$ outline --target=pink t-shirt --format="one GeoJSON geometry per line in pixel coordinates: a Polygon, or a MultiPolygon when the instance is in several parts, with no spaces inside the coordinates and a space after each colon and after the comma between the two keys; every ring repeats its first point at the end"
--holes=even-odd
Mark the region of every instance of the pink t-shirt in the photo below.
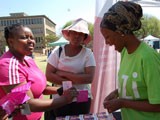
{"type": "MultiPolygon", "coordinates": [[[[0,58],[0,94],[0,98],[1,98],[6,95],[6,94],[2,88],[2,86],[9,85],[18,84],[25,81],[30,82],[31,82],[31,90],[33,94],[34,98],[42,98],[42,93],[44,90],[46,86],[46,78],[42,71],[39,69],[32,58],[27,56],[23,59],[25,59],[25,64],[19,61],[14,57],[12,53],[8,51],[3,55],[0,58]]],[[[41,118],[42,114],[42,112],[32,112],[31,115],[27,115],[27,116],[19,114],[16,115],[13,120],[38,120],[41,118]]]]}

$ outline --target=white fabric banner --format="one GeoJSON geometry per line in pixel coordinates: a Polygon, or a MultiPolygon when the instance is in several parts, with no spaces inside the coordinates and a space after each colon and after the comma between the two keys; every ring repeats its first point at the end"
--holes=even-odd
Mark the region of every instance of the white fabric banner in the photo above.
{"type": "Polygon", "coordinates": [[[115,0],[96,0],[96,12],[94,30],[93,51],[95,56],[96,62],[96,70],[94,79],[92,85],[92,90],[93,98],[91,110],[92,113],[96,113],[105,111],[105,109],[103,107],[103,101],[106,96],[113,90],[116,88],[117,84],[117,72],[119,61],[119,54],[115,51],[114,47],[110,47],[106,45],[104,39],[101,34],[100,31],[100,23],[104,13],[117,1],[115,0]]]}
{"type": "Polygon", "coordinates": [[[139,4],[143,7],[160,7],[160,0],[129,0],[127,1],[132,1],[139,4]]]}

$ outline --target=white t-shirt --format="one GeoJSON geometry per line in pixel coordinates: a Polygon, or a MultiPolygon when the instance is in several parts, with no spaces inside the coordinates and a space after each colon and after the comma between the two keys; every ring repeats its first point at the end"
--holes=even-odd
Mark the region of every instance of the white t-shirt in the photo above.
{"type": "MultiPolygon", "coordinates": [[[[67,71],[75,73],[84,73],[84,68],[87,67],[92,66],[96,66],[95,59],[92,51],[91,50],[91,49],[84,47],[82,49],[76,56],[70,57],[65,55],[65,50],[63,45],[62,48],[62,49],[60,57],[59,56],[59,47],[57,47],[53,50],[48,59],[48,63],[55,67],[56,68],[58,68],[60,70],[67,71]]],[[[91,93],[90,84],[82,84],[78,85],[72,85],[75,87],[79,90],[88,90],[88,97],[90,98],[92,97],[91,93]]]]}

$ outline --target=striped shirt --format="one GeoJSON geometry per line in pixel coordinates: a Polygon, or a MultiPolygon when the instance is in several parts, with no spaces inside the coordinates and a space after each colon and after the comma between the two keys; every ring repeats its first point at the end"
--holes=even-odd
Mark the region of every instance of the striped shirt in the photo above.
{"type": "MultiPolygon", "coordinates": [[[[3,96],[7,95],[6,94],[2,88],[2,86],[9,85],[13,85],[18,84],[24,82],[31,82],[31,90],[33,94],[34,98],[42,98],[42,93],[44,90],[46,86],[46,78],[44,74],[42,72],[37,66],[32,58],[27,56],[24,59],[25,64],[19,61],[16,57],[12,55],[12,53],[8,51],[0,57],[0,100],[3,96]]],[[[18,117],[13,119],[15,120],[20,120],[18,119],[29,120],[35,120],[39,119],[42,115],[42,113],[40,112],[35,112],[30,115],[27,116],[21,115],[20,114],[15,117],[18,117]]]]}

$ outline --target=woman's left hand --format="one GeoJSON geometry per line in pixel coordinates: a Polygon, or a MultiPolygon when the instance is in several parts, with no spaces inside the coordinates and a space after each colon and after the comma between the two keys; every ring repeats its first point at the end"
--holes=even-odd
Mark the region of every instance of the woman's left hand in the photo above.
{"type": "Polygon", "coordinates": [[[121,99],[111,99],[113,100],[104,101],[103,105],[105,106],[103,107],[107,109],[109,113],[111,113],[121,108],[121,99]]]}

